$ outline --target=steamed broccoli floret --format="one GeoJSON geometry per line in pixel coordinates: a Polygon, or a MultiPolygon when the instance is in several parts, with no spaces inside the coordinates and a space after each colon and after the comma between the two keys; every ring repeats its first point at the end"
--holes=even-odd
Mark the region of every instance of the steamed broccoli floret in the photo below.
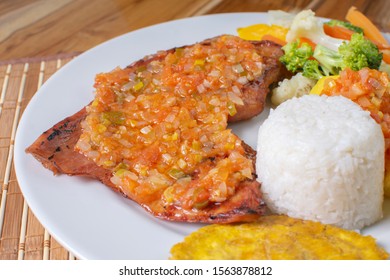
{"type": "Polygon", "coordinates": [[[376,45],[367,39],[366,40],[362,34],[356,33],[352,35],[350,42],[344,42],[339,48],[337,52],[327,48],[321,45],[317,45],[314,51],[313,56],[319,63],[323,71],[328,75],[328,73],[333,75],[338,73],[341,70],[347,68],[357,71],[365,67],[368,67],[372,69],[378,69],[382,60],[382,53],[380,53],[376,45]]]}
{"type": "Polygon", "coordinates": [[[363,29],[357,26],[351,24],[351,23],[339,20],[329,20],[331,21],[324,23],[330,26],[338,26],[343,27],[355,32],[363,34],[363,29]]]}
{"type": "Polygon", "coordinates": [[[339,52],[329,49],[321,45],[317,45],[314,51],[313,56],[319,63],[321,66],[321,68],[325,74],[326,75],[333,75],[338,74],[340,70],[345,68],[347,66],[342,56],[339,52]]]}
{"type": "Polygon", "coordinates": [[[303,43],[299,46],[300,44],[299,40],[286,44],[283,48],[285,54],[284,55],[280,57],[280,61],[285,65],[288,70],[294,73],[302,70],[305,63],[313,54],[313,50],[311,46],[307,43],[303,43]]]}
{"type": "Polygon", "coordinates": [[[303,76],[314,80],[318,80],[323,77],[325,76],[324,72],[322,71],[318,62],[319,61],[313,60],[308,60],[304,65],[302,74],[303,76]]]}
{"type": "Polygon", "coordinates": [[[287,69],[294,73],[300,71],[306,77],[314,79],[318,79],[323,76],[336,75],[343,69],[348,68],[357,71],[365,67],[368,67],[372,69],[377,69],[380,67],[382,60],[382,53],[379,52],[377,46],[363,36],[362,34],[354,33],[351,38],[351,40],[341,44],[337,52],[320,44],[318,44],[314,50],[314,52],[309,44],[303,43],[299,48],[299,41],[289,43],[283,47],[285,54],[280,59],[281,62],[285,64],[287,69]],[[310,60],[311,55],[316,60],[310,60]]]}
{"type": "Polygon", "coordinates": [[[369,40],[364,38],[362,34],[356,33],[352,35],[350,42],[344,43],[340,46],[338,51],[342,55],[347,67],[351,68],[353,70],[357,71],[364,67],[368,67],[372,69],[377,69],[380,67],[382,60],[382,53],[380,53],[377,46],[369,40]]]}

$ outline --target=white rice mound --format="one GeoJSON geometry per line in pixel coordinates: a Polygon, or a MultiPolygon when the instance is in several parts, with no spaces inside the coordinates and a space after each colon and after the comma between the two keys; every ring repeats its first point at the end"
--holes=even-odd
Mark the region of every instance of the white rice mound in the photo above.
{"type": "Polygon", "coordinates": [[[285,102],[272,111],[269,116],[261,126],[258,133],[258,140],[256,169],[263,194],[263,198],[271,211],[297,218],[316,221],[341,227],[347,229],[360,229],[377,221],[382,218],[384,167],[384,138],[380,126],[371,118],[369,113],[350,100],[341,96],[335,97],[308,95],[298,98],[294,98],[285,102]]]}

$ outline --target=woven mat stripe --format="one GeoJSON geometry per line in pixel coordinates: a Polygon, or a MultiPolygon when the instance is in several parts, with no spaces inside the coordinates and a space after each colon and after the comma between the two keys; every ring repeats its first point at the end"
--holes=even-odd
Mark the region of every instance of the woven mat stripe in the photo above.
{"type": "Polygon", "coordinates": [[[19,60],[12,63],[8,63],[0,62],[0,83],[1,87],[0,100],[0,182],[2,186],[1,192],[0,209],[0,259],[75,259],[72,253],[70,253],[51,237],[49,233],[44,229],[29,208],[22,195],[17,182],[15,172],[13,166],[13,158],[14,142],[17,125],[22,114],[29,101],[39,87],[53,74],[63,65],[72,59],[75,55],[62,55],[49,59],[48,58],[19,60]]]}
{"type": "MultiPolygon", "coordinates": [[[[19,247],[18,256],[18,260],[23,260],[25,257],[25,248],[26,232],[27,228],[28,214],[29,210],[26,201],[24,201],[23,210],[22,220],[20,232],[19,247]]],[[[40,88],[43,82],[44,71],[45,67],[45,63],[43,60],[40,64],[40,68],[38,78],[37,90],[40,88]]]]}
{"type": "MultiPolygon", "coordinates": [[[[3,81],[2,85],[2,89],[0,97],[0,116],[1,118],[2,114],[4,103],[7,88],[8,88],[9,77],[11,72],[12,66],[8,64],[5,72],[3,81]]],[[[0,206],[0,232],[2,232],[3,220],[4,220],[5,204],[5,200],[6,196],[2,193],[7,192],[3,190],[1,191],[2,197],[1,195],[0,206]]],[[[4,178],[2,181],[2,189],[5,187],[3,187],[4,183],[4,178]]]]}
{"type": "MultiPolygon", "coordinates": [[[[44,234],[43,254],[43,260],[48,260],[50,256],[50,235],[46,228],[44,234]]],[[[38,89],[40,88],[43,83],[44,76],[45,66],[46,65],[44,61],[42,61],[41,64],[38,81],[38,89]]],[[[60,63],[61,61],[59,58],[57,61],[57,71],[60,67],[60,63]]]]}
{"type": "MultiPolygon", "coordinates": [[[[28,71],[29,64],[27,62],[24,67],[22,79],[20,86],[18,98],[18,102],[16,106],[15,116],[13,126],[12,124],[11,145],[12,149],[10,148],[10,152],[11,150],[13,151],[14,141],[15,140],[16,128],[19,121],[22,101],[23,96],[26,85],[26,79],[28,71]]],[[[28,212],[26,200],[25,202],[24,200],[23,205],[22,220],[20,232],[19,245],[18,259],[23,259],[24,257],[24,246],[25,236],[27,225],[27,210],[28,212]]]]}
{"type": "MultiPolygon", "coordinates": [[[[7,87],[8,89],[8,83],[11,70],[11,65],[7,65],[7,67],[5,71],[4,77],[2,85],[2,89],[0,97],[0,120],[1,120],[4,103],[7,87]]],[[[5,203],[6,195],[2,195],[7,192],[4,190],[4,177],[1,177],[2,187],[0,205],[0,234],[2,231],[5,212],[5,203]]],[[[5,162],[6,158],[4,158],[3,153],[1,153],[0,162],[5,162]]],[[[0,169],[1,174],[3,174],[3,170],[2,171],[4,168],[0,169]]],[[[0,150],[3,151],[3,149],[0,150]]]]}
{"type": "Polygon", "coordinates": [[[71,52],[69,53],[65,53],[56,55],[40,57],[32,57],[13,59],[0,61],[0,66],[3,65],[11,65],[28,63],[31,64],[40,64],[42,61],[47,62],[51,62],[59,60],[64,61],[66,61],[70,60],[80,54],[82,53],[80,52],[71,52]]]}
{"type": "MultiPolygon", "coordinates": [[[[4,115],[13,116],[12,120],[12,124],[9,136],[10,136],[10,144],[8,148],[8,153],[6,163],[5,172],[3,177],[2,194],[2,198],[0,207],[2,234],[5,238],[1,238],[1,245],[6,245],[3,247],[10,249],[15,240],[12,236],[18,231],[18,227],[17,223],[11,223],[11,227],[5,232],[4,224],[6,219],[10,219],[8,215],[10,207],[5,207],[8,205],[16,206],[16,209],[21,209],[18,206],[21,198],[17,195],[11,195],[18,193],[18,186],[14,186],[11,183],[11,173],[13,158],[14,143],[17,125],[19,120],[21,109],[21,105],[26,83],[26,80],[29,64],[25,63],[23,67],[23,71],[20,80],[16,76],[17,83],[9,83],[5,91],[5,103],[10,97],[9,101],[13,101],[16,103],[16,107],[9,110],[2,110],[2,117],[4,115]],[[14,100],[15,96],[15,91],[17,87],[19,83],[16,100],[14,100]]],[[[4,128],[9,132],[9,125],[4,128]]],[[[12,257],[12,251],[10,253],[12,257]]]]}

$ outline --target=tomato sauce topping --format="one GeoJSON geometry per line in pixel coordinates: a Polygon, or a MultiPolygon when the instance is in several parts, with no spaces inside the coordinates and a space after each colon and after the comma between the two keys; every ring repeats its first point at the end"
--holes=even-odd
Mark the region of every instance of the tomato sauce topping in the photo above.
{"type": "Polygon", "coordinates": [[[332,79],[326,80],[324,86],[322,93],[330,96],[335,95],[341,95],[346,97],[357,103],[365,110],[369,111],[372,118],[379,124],[380,124],[385,138],[386,152],[386,169],[390,169],[390,85],[388,75],[384,72],[368,68],[364,68],[358,71],[355,71],[348,69],[342,71],[339,78],[334,80],[332,79]]]}
{"type": "Polygon", "coordinates": [[[236,105],[243,105],[242,92],[244,85],[262,75],[263,71],[262,60],[251,43],[234,36],[222,36],[208,44],[196,44],[192,46],[159,53],[161,58],[152,60],[136,69],[132,67],[122,69],[118,68],[110,72],[97,75],[95,82],[95,99],[87,109],[88,115],[82,124],[83,132],[76,146],[77,150],[103,167],[114,171],[111,181],[130,197],[138,196],[142,203],[162,199],[165,204],[186,209],[201,209],[213,203],[220,203],[231,197],[240,182],[253,178],[253,163],[246,155],[240,139],[227,128],[227,118],[237,113],[236,105]]]}

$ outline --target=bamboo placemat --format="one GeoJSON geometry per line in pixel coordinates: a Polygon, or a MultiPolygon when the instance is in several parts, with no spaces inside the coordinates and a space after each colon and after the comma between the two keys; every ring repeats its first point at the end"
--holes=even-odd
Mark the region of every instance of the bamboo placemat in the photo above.
{"type": "Polygon", "coordinates": [[[18,123],[23,112],[32,97],[43,83],[61,67],[78,54],[73,53],[43,58],[32,58],[10,61],[0,61],[0,180],[1,186],[0,201],[0,260],[21,260],[25,259],[42,260],[72,260],[76,258],[58,243],[39,222],[29,208],[20,190],[16,177],[13,162],[14,139],[18,123]]]}

